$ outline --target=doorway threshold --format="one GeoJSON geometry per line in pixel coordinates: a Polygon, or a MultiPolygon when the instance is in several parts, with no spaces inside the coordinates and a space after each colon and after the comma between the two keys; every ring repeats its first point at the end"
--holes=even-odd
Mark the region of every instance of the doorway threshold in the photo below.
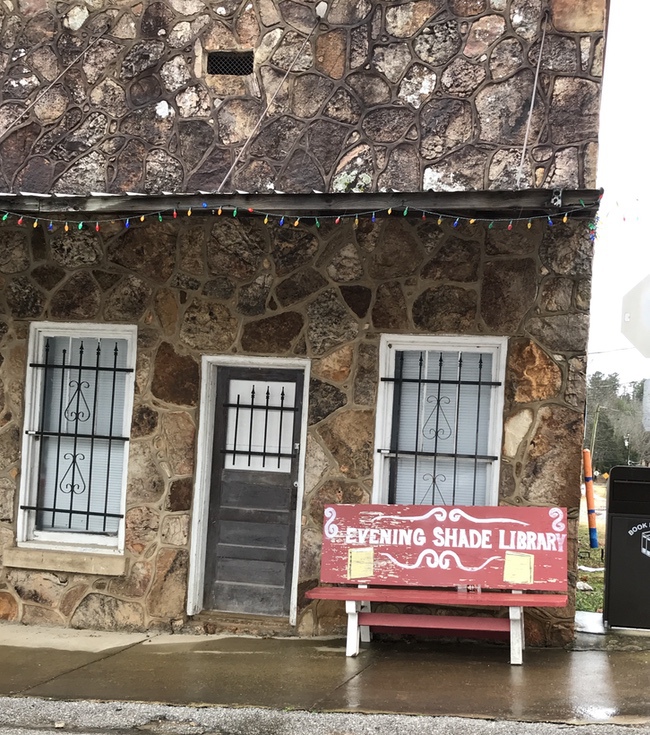
{"type": "Polygon", "coordinates": [[[181,632],[199,634],[220,634],[243,635],[259,637],[287,637],[297,635],[296,627],[290,623],[288,617],[267,616],[215,611],[204,611],[188,618],[181,632]]]}

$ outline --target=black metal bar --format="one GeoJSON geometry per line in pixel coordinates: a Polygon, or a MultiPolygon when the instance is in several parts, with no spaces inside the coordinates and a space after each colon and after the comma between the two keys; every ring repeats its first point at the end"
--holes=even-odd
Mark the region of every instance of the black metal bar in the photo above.
{"type": "MultiPolygon", "coordinates": [[[[497,460],[498,456],[488,455],[480,455],[460,453],[456,454],[449,452],[431,452],[419,451],[420,457],[432,457],[436,456],[440,457],[451,458],[458,457],[458,459],[470,459],[472,460],[476,458],[480,460],[497,460]]],[[[415,452],[408,450],[398,450],[394,451],[383,449],[377,450],[379,454],[399,457],[404,456],[413,456],[415,452]]]]}
{"type": "MultiPolygon", "coordinates": [[[[234,408],[238,407],[243,408],[250,409],[253,411],[261,411],[265,410],[265,406],[258,404],[228,403],[224,403],[223,406],[227,408],[234,408]]],[[[291,406],[275,406],[269,405],[269,411],[276,411],[291,412],[295,413],[299,409],[291,406]]]]}
{"type": "MultiPolygon", "coordinates": [[[[456,391],[456,405],[455,428],[454,455],[458,454],[459,433],[460,415],[461,389],[461,380],[463,360],[463,353],[459,352],[458,369],[458,383],[456,391]]],[[[455,498],[457,479],[457,455],[454,458],[453,482],[452,489],[452,498],[455,498]]]]}
{"type": "Polygon", "coordinates": [[[253,420],[255,401],[255,385],[253,385],[251,391],[251,407],[249,425],[248,453],[248,459],[247,464],[250,468],[251,463],[253,424],[253,420]]]}
{"type": "MultiPolygon", "coordinates": [[[[399,446],[400,409],[402,394],[402,381],[404,365],[404,351],[399,351],[396,355],[395,371],[397,380],[394,388],[392,418],[391,425],[391,452],[396,453],[399,446]]],[[[388,489],[389,503],[393,504],[396,503],[397,478],[398,465],[397,456],[389,459],[389,485],[388,489]]]]}
{"type": "MultiPolygon", "coordinates": [[[[416,378],[381,377],[381,382],[419,383],[417,382],[437,384],[440,383],[444,385],[457,385],[460,381],[446,379],[442,380],[432,379],[424,379],[420,380],[416,378]]],[[[502,383],[495,381],[483,381],[479,383],[479,381],[463,381],[460,385],[473,385],[492,386],[497,387],[502,385],[502,383]]]]}
{"type": "Polygon", "coordinates": [[[114,367],[116,368],[99,366],[99,367],[68,364],[63,364],[51,363],[47,365],[44,363],[29,363],[29,367],[43,368],[47,367],[50,369],[66,369],[73,370],[78,369],[95,372],[97,370],[101,372],[120,373],[134,373],[134,368],[128,368],[114,367]]]}
{"type": "MultiPolygon", "coordinates": [[[[89,434],[81,433],[78,435],[85,439],[106,440],[110,439],[114,440],[129,441],[129,437],[125,436],[108,435],[87,433],[89,434]]],[[[72,438],[75,434],[66,432],[40,431],[32,431],[34,432],[27,431],[26,433],[40,437],[54,436],[55,437],[62,436],[60,437],[72,438]]]]}
{"type": "MultiPolygon", "coordinates": [[[[477,399],[476,429],[475,448],[475,457],[478,453],[479,440],[480,418],[481,396],[481,380],[483,365],[483,357],[481,353],[479,356],[479,383],[477,399]]],[[[477,473],[478,467],[478,461],[476,458],[474,465],[473,491],[472,498],[472,504],[475,504],[476,500],[477,473]]]]}
{"type": "Polygon", "coordinates": [[[418,360],[418,371],[417,398],[416,418],[414,456],[413,487],[413,504],[416,504],[417,500],[416,492],[417,488],[418,449],[420,436],[421,395],[422,391],[422,371],[424,360],[424,354],[421,350],[418,360]]]}
{"type": "MultiPolygon", "coordinates": [[[[98,339],[96,353],[96,362],[95,383],[94,387],[92,429],[89,465],[88,494],[87,499],[87,511],[90,512],[92,492],[92,487],[93,465],[96,422],[97,420],[97,406],[99,379],[99,374],[98,370],[101,356],[101,343],[98,339]]],[[[89,530],[89,524],[90,516],[86,517],[86,530],[89,530]]]]}
{"type": "Polygon", "coordinates": [[[111,403],[109,423],[109,433],[107,459],[107,466],[104,505],[104,514],[103,531],[106,532],[106,523],[108,507],[109,491],[111,468],[112,440],[110,437],[113,431],[115,404],[116,383],[117,375],[118,345],[116,341],[114,351],[113,368],[114,366],[111,394],[111,403]]]}
{"type": "MultiPolygon", "coordinates": [[[[41,429],[43,426],[47,403],[48,366],[49,362],[49,349],[50,351],[49,339],[46,339],[45,346],[45,356],[44,373],[42,381],[43,387],[43,391],[41,407],[40,420],[41,429]]],[[[38,442],[38,460],[37,464],[39,481],[42,473],[43,451],[43,446],[41,442],[38,442]]],[[[37,493],[37,499],[38,497],[39,493],[37,493]]]]}
{"type": "MultiPolygon", "coordinates": [[[[297,456],[295,452],[292,453],[288,452],[268,452],[252,450],[246,453],[251,455],[251,457],[260,456],[258,457],[266,456],[270,458],[289,458],[297,456]]],[[[220,449],[220,453],[225,455],[234,454],[234,450],[224,449],[220,449]]]]}
{"type": "MultiPolygon", "coordinates": [[[[70,494],[68,520],[68,529],[72,528],[72,513],[75,496],[75,477],[78,469],[80,475],[81,471],[77,464],[78,427],[80,418],[80,407],[82,392],[82,372],[84,349],[83,339],[79,346],[79,364],[77,370],[76,402],[74,414],[74,420],[73,449],[71,460],[71,471],[70,494]]],[[[75,399],[75,395],[73,395],[70,402],[75,399]]],[[[71,388],[74,381],[70,381],[71,388]]],[[[65,475],[61,482],[65,481],[65,475]]],[[[67,405],[66,412],[70,405],[67,405]]],[[[70,420],[66,415],[66,420],[70,420]]]]}
{"type": "MultiPolygon", "coordinates": [[[[235,413],[235,423],[234,428],[233,449],[232,454],[233,456],[233,461],[232,463],[234,467],[236,461],[237,447],[237,441],[239,420],[240,404],[240,393],[237,396],[237,401],[234,406],[236,410],[235,413]]],[[[233,407],[233,404],[224,404],[224,406],[229,407],[233,407]]]]}
{"type": "MultiPolygon", "coordinates": [[[[437,488],[436,479],[437,475],[436,473],[438,456],[439,425],[441,407],[440,405],[441,401],[442,375],[443,363],[444,365],[443,354],[441,350],[438,365],[438,377],[436,403],[436,424],[434,437],[433,466],[433,471],[432,475],[433,479],[432,490],[432,504],[435,503],[435,493],[437,488]]],[[[441,493],[441,499],[444,503],[444,497],[441,493]]],[[[452,505],[455,499],[452,496],[452,505]]]]}
{"type": "Polygon", "coordinates": [[[280,400],[280,407],[281,411],[279,419],[278,444],[278,460],[277,467],[280,468],[281,464],[282,437],[282,433],[283,419],[284,413],[283,413],[285,398],[285,389],[283,384],[281,391],[280,400]]]}
{"type": "MultiPolygon", "coordinates": [[[[265,467],[266,457],[267,436],[268,428],[269,405],[270,397],[270,387],[267,385],[265,407],[264,428],[263,445],[263,449],[262,466],[265,467]]],[[[252,420],[252,413],[251,418],[252,420]]]]}
{"type": "Polygon", "coordinates": [[[92,511],[75,510],[67,511],[69,510],[61,511],[60,509],[37,505],[36,506],[28,505],[20,505],[20,508],[24,510],[32,510],[44,512],[52,512],[53,514],[63,512],[66,514],[80,515],[87,516],[85,515],[107,518],[123,518],[124,514],[94,512],[92,511]]]}
{"type": "MultiPolygon", "coordinates": [[[[55,468],[53,506],[55,510],[52,513],[52,517],[51,522],[53,527],[55,523],[56,508],[58,507],[57,501],[61,448],[61,433],[63,417],[63,403],[65,383],[65,370],[61,370],[61,376],[60,395],[58,421],[58,427],[59,435],[57,439],[57,455],[55,468]]],[[[64,365],[67,351],[64,347],[62,351],[62,359],[64,365]]]]}

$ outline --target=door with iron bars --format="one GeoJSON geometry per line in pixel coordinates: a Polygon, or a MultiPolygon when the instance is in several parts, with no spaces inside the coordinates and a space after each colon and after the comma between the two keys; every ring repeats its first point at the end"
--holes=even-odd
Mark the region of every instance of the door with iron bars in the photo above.
{"type": "Polygon", "coordinates": [[[220,367],[217,372],[217,389],[204,588],[204,609],[274,616],[289,615],[295,527],[304,374],[302,370],[228,367],[220,367]]]}

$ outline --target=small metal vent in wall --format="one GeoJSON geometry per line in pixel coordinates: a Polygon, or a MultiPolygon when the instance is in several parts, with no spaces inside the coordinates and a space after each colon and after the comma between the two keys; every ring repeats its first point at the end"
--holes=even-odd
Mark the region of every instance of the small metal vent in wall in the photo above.
{"type": "Polygon", "coordinates": [[[220,51],[218,52],[209,52],[207,59],[207,73],[210,75],[230,75],[243,76],[253,74],[253,51],[239,52],[228,52],[220,51]]]}

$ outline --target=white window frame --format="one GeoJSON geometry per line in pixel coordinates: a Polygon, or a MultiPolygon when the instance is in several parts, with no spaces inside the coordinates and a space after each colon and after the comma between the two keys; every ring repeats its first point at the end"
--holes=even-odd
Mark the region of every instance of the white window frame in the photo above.
{"type": "Polygon", "coordinates": [[[121,497],[119,530],[116,536],[106,536],[102,534],[58,531],[40,531],[35,529],[36,511],[26,510],[20,506],[34,506],[37,501],[38,458],[37,443],[29,433],[37,430],[40,418],[43,375],[41,370],[30,367],[30,363],[41,362],[46,339],[54,337],[124,339],[127,343],[126,365],[133,371],[126,374],[123,424],[121,428],[122,436],[130,436],[134,392],[137,337],[137,327],[132,325],[72,323],[33,322],[30,327],[26,373],[24,427],[22,446],[22,466],[17,523],[17,546],[26,548],[73,551],[83,553],[124,554],[126,494],[129,451],[129,441],[125,442],[121,484],[121,497]]]}
{"type": "Polygon", "coordinates": [[[488,453],[499,458],[492,462],[488,472],[486,491],[486,505],[498,505],[498,496],[503,427],[504,391],[508,337],[447,335],[441,336],[401,335],[382,334],[380,343],[378,396],[375,432],[375,454],[372,503],[388,504],[389,461],[380,451],[390,445],[392,425],[394,383],[381,379],[394,376],[396,352],[406,350],[475,352],[491,353],[493,361],[493,373],[490,379],[501,384],[496,390],[491,391],[490,412],[490,429],[488,437],[488,453]]]}

